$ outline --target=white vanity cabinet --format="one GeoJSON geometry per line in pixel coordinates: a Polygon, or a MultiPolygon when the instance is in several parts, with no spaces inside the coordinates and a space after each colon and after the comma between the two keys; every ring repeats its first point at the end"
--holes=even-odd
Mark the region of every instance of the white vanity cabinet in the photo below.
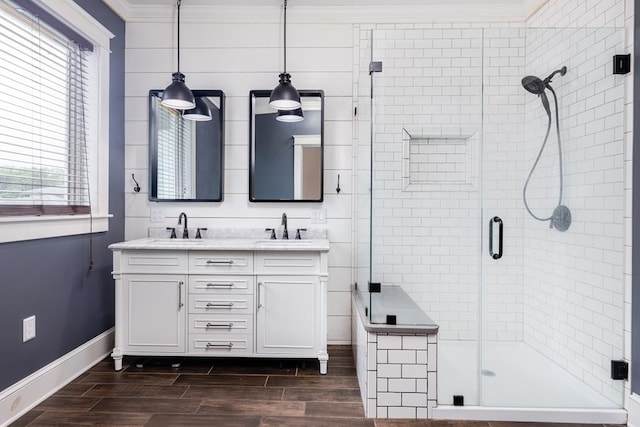
{"type": "Polygon", "coordinates": [[[152,355],[159,354],[175,355],[184,353],[186,346],[186,333],[185,328],[186,310],[185,303],[186,299],[187,257],[182,251],[133,250],[124,252],[114,252],[114,277],[116,281],[116,342],[114,350],[115,369],[122,369],[122,354],[152,355]]]}
{"type": "Polygon", "coordinates": [[[317,358],[320,362],[320,373],[326,373],[328,360],[326,334],[327,253],[329,244],[324,240],[316,245],[289,243],[262,245],[251,242],[160,242],[156,240],[143,239],[111,245],[114,255],[114,277],[116,285],[116,324],[115,345],[112,355],[117,370],[122,369],[122,357],[127,355],[171,356],[317,358]]]}
{"type": "Polygon", "coordinates": [[[128,325],[127,329],[123,331],[125,338],[125,344],[126,348],[143,353],[182,353],[185,349],[185,313],[184,300],[186,296],[185,287],[185,276],[179,275],[132,274],[126,276],[122,285],[124,290],[123,301],[126,310],[124,314],[125,321],[128,325]]]}
{"type": "Polygon", "coordinates": [[[263,252],[256,255],[257,291],[257,312],[256,329],[257,354],[280,354],[292,352],[301,355],[312,356],[318,352],[323,344],[319,334],[320,328],[319,322],[324,298],[320,285],[321,258],[314,252],[263,252]]]}
{"type": "Polygon", "coordinates": [[[319,315],[320,309],[318,297],[320,290],[318,277],[308,276],[258,276],[258,300],[256,326],[257,353],[265,355],[270,354],[284,354],[294,352],[301,356],[311,357],[318,353],[321,345],[319,334],[319,315]]]}

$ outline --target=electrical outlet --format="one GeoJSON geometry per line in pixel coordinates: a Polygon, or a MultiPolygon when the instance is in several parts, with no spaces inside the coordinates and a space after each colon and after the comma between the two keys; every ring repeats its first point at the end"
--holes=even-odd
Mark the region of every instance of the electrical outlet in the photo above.
{"type": "Polygon", "coordinates": [[[165,221],[166,213],[164,209],[156,208],[151,208],[150,213],[150,222],[153,223],[164,223],[165,221]]]}
{"type": "Polygon", "coordinates": [[[311,223],[318,224],[322,224],[326,223],[326,209],[324,208],[315,208],[317,209],[312,209],[311,216],[311,223]]]}
{"type": "Polygon", "coordinates": [[[34,315],[27,318],[23,319],[23,342],[36,338],[36,319],[35,315],[34,315]]]}

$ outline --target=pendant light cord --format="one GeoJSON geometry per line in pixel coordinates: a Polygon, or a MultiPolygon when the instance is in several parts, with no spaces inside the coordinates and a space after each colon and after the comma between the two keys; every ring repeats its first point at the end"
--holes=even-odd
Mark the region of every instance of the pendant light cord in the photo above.
{"type": "Polygon", "coordinates": [[[287,0],[284,0],[284,69],[283,71],[285,75],[287,72],[286,62],[287,48],[287,0]]]}
{"type": "Polygon", "coordinates": [[[181,0],[177,0],[177,72],[180,73],[180,22],[180,18],[181,0]]]}

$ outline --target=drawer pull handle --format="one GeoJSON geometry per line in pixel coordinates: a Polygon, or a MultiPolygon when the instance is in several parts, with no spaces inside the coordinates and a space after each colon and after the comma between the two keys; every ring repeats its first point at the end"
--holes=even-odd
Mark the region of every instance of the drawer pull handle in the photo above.
{"type": "Polygon", "coordinates": [[[207,264],[219,265],[220,264],[232,265],[235,262],[232,260],[207,260],[206,263],[207,264]]]}
{"type": "Polygon", "coordinates": [[[233,302],[223,303],[213,302],[215,303],[207,303],[206,306],[207,307],[217,308],[222,307],[230,308],[233,307],[234,303],[233,302]]]}
{"type": "Polygon", "coordinates": [[[226,328],[230,329],[233,327],[233,323],[231,322],[227,323],[208,323],[206,324],[206,328],[226,328]]]}
{"type": "Polygon", "coordinates": [[[230,342],[226,344],[210,343],[208,342],[206,345],[207,348],[226,348],[230,349],[233,347],[233,343],[230,342]]]}
{"type": "Polygon", "coordinates": [[[216,288],[230,288],[234,286],[234,284],[232,283],[207,283],[206,285],[207,287],[216,288]]]}

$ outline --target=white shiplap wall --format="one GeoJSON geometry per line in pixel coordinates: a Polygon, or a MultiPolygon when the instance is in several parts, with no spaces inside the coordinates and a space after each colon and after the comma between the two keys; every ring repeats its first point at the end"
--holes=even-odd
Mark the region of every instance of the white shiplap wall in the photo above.
{"type": "MultiPolygon", "coordinates": [[[[299,89],[322,89],[325,93],[325,194],[323,203],[249,203],[248,198],[249,128],[249,90],[271,89],[275,86],[282,67],[282,26],[277,23],[214,24],[213,14],[210,23],[205,16],[199,16],[196,22],[183,19],[181,29],[181,70],[186,76],[186,82],[190,89],[222,89],[226,95],[225,180],[224,201],[220,203],[153,203],[148,201],[148,90],[166,88],[176,67],[175,34],[169,18],[127,23],[126,31],[125,170],[128,185],[125,189],[126,209],[125,239],[146,237],[149,227],[175,226],[179,212],[187,212],[190,227],[278,227],[282,212],[288,213],[290,230],[300,227],[326,227],[331,245],[329,260],[328,330],[330,343],[350,343],[351,224],[352,114],[352,58],[353,32],[351,24],[288,24],[288,70],[292,75],[293,84],[299,89]],[[326,209],[326,224],[311,224],[312,209],[326,209]],[[151,207],[165,210],[165,223],[150,223],[151,207]],[[141,193],[133,193],[132,172],[142,187],[141,193]],[[338,173],[340,177],[341,193],[335,193],[338,173]]],[[[273,16],[276,21],[281,9],[273,7],[273,16]]]]}

